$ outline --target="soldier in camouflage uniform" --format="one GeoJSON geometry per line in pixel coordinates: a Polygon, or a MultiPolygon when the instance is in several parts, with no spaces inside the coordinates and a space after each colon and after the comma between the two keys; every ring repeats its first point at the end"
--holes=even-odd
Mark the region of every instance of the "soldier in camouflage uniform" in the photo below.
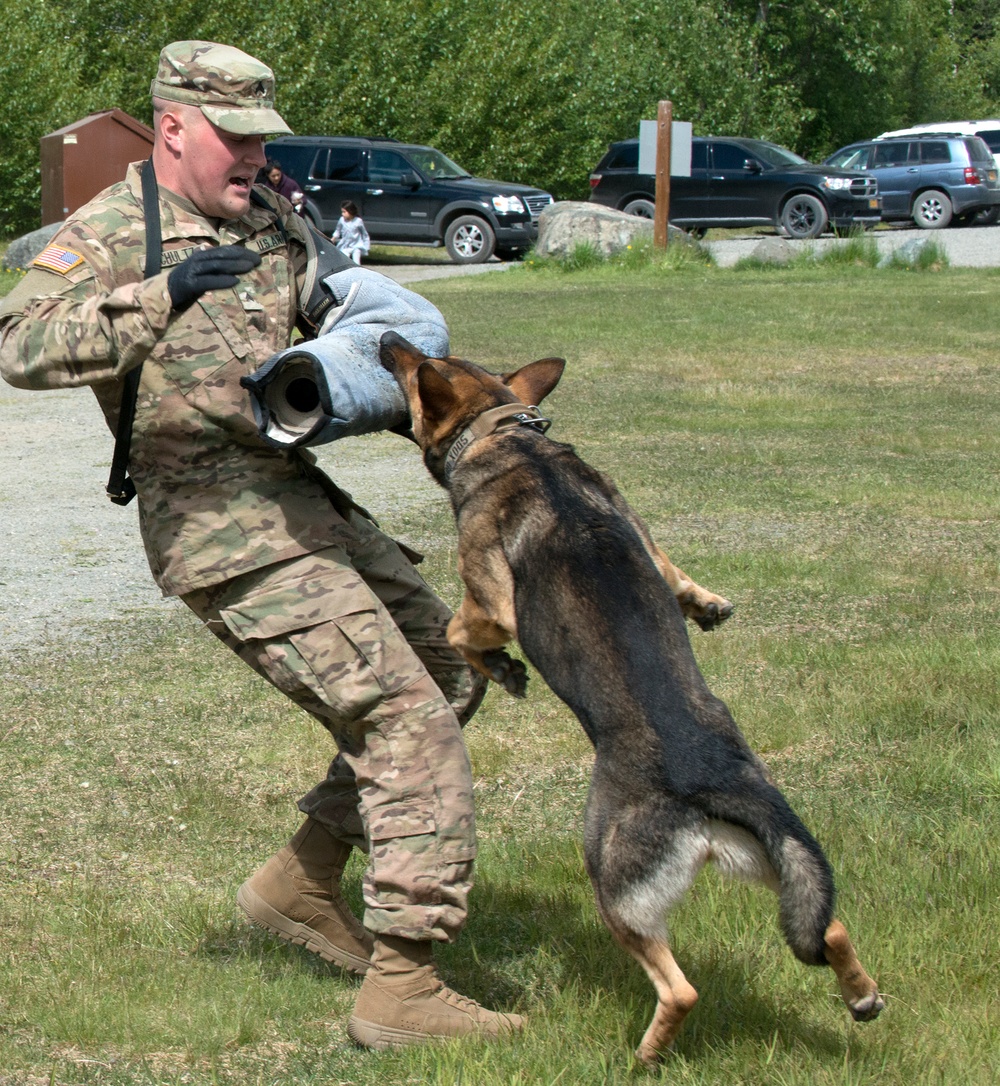
{"type": "Polygon", "coordinates": [[[348,1029],[355,1041],[375,1047],[471,1033],[492,1037],[519,1029],[521,1018],[489,1011],[442,986],[430,957],[433,941],[453,940],[465,920],[475,849],[472,779],[460,728],[482,699],[482,685],[446,643],[447,609],[425,584],[404,552],[320,472],[311,453],[273,448],[262,439],[241,379],[288,345],[299,315],[311,249],[307,226],[284,199],[261,189],[266,206],[250,201],[254,179],[264,163],[263,135],[290,131],[274,109],[271,69],[236,49],[206,42],[179,42],[164,48],[152,90],[155,134],[153,154],[164,270],[145,278],[146,230],[139,163],[127,176],[70,217],[0,307],[0,369],[8,382],[22,388],[92,387],[113,431],[121,405],[123,376],[142,365],[129,468],[138,495],[140,528],[152,572],[165,595],[177,595],[243,660],[329,729],[339,750],[325,780],[299,803],[307,819],[293,839],[239,889],[238,901],[251,920],[366,977],[348,1029]],[[339,896],[340,877],[353,846],[368,851],[363,928],[339,896]]]}

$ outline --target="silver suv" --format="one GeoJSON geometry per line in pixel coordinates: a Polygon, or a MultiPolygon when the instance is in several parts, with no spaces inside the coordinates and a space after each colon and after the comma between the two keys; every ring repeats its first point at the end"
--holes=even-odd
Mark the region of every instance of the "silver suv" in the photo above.
{"type": "Polygon", "coordinates": [[[987,144],[979,136],[948,133],[922,134],[862,141],[843,147],[825,160],[827,165],[870,172],[877,180],[882,202],[882,219],[886,221],[912,221],[924,229],[944,228],[953,222],[957,224],[981,223],[1000,212],[1000,171],[987,144]]]}

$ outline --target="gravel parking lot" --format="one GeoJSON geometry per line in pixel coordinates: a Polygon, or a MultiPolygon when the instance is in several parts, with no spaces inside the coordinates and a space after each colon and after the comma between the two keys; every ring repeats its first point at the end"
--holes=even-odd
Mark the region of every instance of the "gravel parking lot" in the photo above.
{"type": "MultiPolygon", "coordinates": [[[[110,504],[104,493],[113,442],[89,390],[42,392],[19,391],[0,381],[0,423],[4,453],[0,493],[0,654],[86,629],[87,624],[130,614],[182,606],[174,600],[162,600],[150,577],[139,538],[135,505],[123,508],[110,504]]],[[[318,450],[322,463],[340,483],[378,516],[402,502],[444,502],[444,495],[427,474],[413,445],[391,434],[337,442],[318,450]]],[[[1000,266],[1000,226],[943,230],[933,235],[944,247],[954,267],[1000,266]]],[[[496,261],[483,265],[460,266],[438,263],[383,266],[379,269],[403,284],[437,277],[501,271],[507,266],[496,261]]],[[[751,253],[762,237],[757,234],[706,242],[724,267],[751,253]]],[[[927,232],[892,228],[874,233],[879,247],[887,251],[927,232]]],[[[836,243],[831,239],[790,244],[820,248],[836,243]]]]}

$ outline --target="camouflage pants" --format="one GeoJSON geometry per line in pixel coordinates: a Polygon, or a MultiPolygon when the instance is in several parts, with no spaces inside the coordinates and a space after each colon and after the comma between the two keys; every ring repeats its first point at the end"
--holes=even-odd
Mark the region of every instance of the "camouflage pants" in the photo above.
{"type": "Polygon", "coordinates": [[[429,588],[396,544],[354,511],[349,522],[357,540],[250,572],[223,584],[185,595],[184,602],[245,662],[322,723],[331,732],[339,751],[323,781],[298,803],[303,812],[323,823],[337,838],[370,852],[364,883],[365,926],[374,932],[424,940],[453,938],[464,923],[476,849],[471,771],[460,728],[482,700],[485,685],[448,644],[444,633],[451,611],[429,588]]]}

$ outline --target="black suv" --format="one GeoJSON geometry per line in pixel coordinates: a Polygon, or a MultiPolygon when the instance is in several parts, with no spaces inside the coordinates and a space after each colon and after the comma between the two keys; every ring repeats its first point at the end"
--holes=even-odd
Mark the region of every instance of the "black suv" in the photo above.
{"type": "MultiPolygon", "coordinates": [[[[671,176],[669,222],[701,236],[710,227],[738,228],[771,224],[794,239],[816,238],[830,225],[839,229],[879,223],[881,215],[877,184],[871,174],[813,165],[791,151],[767,141],[745,138],[696,137],[692,141],[691,177],[671,176]]],[[[632,214],[653,217],[655,195],[655,175],[638,173],[639,139],[614,142],[590,176],[591,200],[632,214]]]]}
{"type": "Polygon", "coordinates": [[[266,144],[266,156],[280,163],[285,173],[294,179],[306,194],[305,214],[320,230],[331,234],[341,214],[341,201],[351,199],[358,207],[372,241],[386,244],[444,246],[456,263],[482,263],[493,255],[510,260],[524,253],[537,238],[539,213],[554,200],[549,193],[524,185],[473,177],[434,148],[391,140],[348,137],[282,136],[266,144]]]}
{"type": "Polygon", "coordinates": [[[882,138],[858,142],[842,148],[825,160],[830,165],[867,172],[876,179],[883,202],[882,218],[887,221],[911,220],[924,229],[944,228],[954,221],[961,224],[995,222],[1000,204],[1000,184],[996,162],[988,145],[979,136],[941,133],[929,133],[901,138],[882,138]]]}

